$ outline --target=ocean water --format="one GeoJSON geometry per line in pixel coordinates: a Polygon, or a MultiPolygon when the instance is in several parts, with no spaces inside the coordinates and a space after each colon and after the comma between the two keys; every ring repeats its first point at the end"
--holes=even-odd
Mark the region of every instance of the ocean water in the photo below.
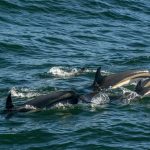
{"type": "MultiPolygon", "coordinates": [[[[0,97],[0,111],[4,110],[5,102],[9,90],[13,95],[13,102],[17,105],[25,102],[40,94],[46,94],[52,91],[70,89],[84,93],[87,87],[92,84],[97,67],[101,66],[103,74],[109,74],[126,70],[143,69],[150,69],[150,0],[144,0],[68,0],[0,0],[0,97]],[[82,74],[74,75],[83,67],[87,68],[82,74]]],[[[44,110],[40,112],[34,112],[18,114],[7,120],[3,114],[0,115],[0,149],[23,150],[47,150],[52,149],[56,150],[71,149],[81,149],[90,150],[94,149],[109,150],[146,150],[150,149],[150,98],[148,97],[133,101],[128,99],[124,101],[112,104],[98,104],[96,99],[93,105],[59,106],[50,110],[44,110]]],[[[131,85],[130,88],[135,85],[131,85]]]]}

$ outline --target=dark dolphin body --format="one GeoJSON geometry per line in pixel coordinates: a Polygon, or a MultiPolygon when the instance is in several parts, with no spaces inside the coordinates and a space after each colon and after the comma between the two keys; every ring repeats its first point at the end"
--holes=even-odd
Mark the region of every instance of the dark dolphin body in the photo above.
{"type": "Polygon", "coordinates": [[[100,66],[97,70],[96,74],[95,75],[95,79],[93,85],[94,89],[99,89],[97,88],[104,89],[111,87],[113,89],[117,88],[130,83],[130,81],[138,78],[146,78],[150,77],[150,72],[147,70],[139,71],[141,70],[133,71],[127,71],[123,72],[110,75],[106,76],[102,76],[101,73],[101,68],[100,66]]]}
{"type": "Polygon", "coordinates": [[[142,80],[139,81],[135,89],[135,90],[139,95],[146,96],[150,95],[150,78],[147,79],[142,81],[142,80]]]}
{"type": "Polygon", "coordinates": [[[20,106],[16,107],[15,108],[12,102],[11,93],[8,95],[6,102],[6,108],[5,106],[6,110],[4,111],[9,112],[26,112],[32,110],[39,109],[37,110],[44,108],[48,109],[52,107],[53,106],[58,103],[62,103],[77,104],[78,102],[78,95],[73,91],[58,91],[54,92],[49,93],[51,94],[43,95],[39,96],[35,98],[34,99],[27,102],[20,106]]]}

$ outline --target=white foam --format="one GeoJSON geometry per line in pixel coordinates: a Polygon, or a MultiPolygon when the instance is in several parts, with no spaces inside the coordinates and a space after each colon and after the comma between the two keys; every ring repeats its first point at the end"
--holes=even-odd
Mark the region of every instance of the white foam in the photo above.
{"type": "Polygon", "coordinates": [[[110,102],[109,96],[105,93],[99,92],[101,93],[99,93],[92,98],[91,103],[98,105],[102,105],[110,102]]]}
{"type": "Polygon", "coordinates": [[[53,75],[53,76],[60,77],[69,77],[73,76],[78,75],[85,72],[92,72],[88,69],[86,69],[81,72],[81,69],[73,68],[66,67],[62,67],[58,66],[59,67],[53,67],[46,73],[49,73],[53,75]]]}
{"type": "Polygon", "coordinates": [[[37,109],[37,108],[31,105],[25,105],[25,109],[27,109],[32,110],[30,109],[35,110],[37,109]]]}
{"type": "Polygon", "coordinates": [[[52,107],[55,108],[60,109],[60,108],[64,110],[67,109],[67,108],[73,106],[71,104],[67,103],[65,103],[65,104],[60,102],[56,104],[52,107]]]}
{"type": "MultiPolygon", "coordinates": [[[[95,69],[91,69],[85,68],[82,72],[81,69],[83,68],[72,68],[66,67],[57,66],[50,68],[48,72],[47,73],[54,75],[52,76],[61,77],[69,77],[81,74],[82,73],[94,73],[97,71],[95,69]]],[[[110,74],[108,71],[102,70],[102,73],[105,74],[110,74]]]]}
{"type": "Polygon", "coordinates": [[[75,68],[74,68],[70,70],[65,70],[64,68],[60,67],[53,67],[46,73],[49,73],[53,75],[53,76],[62,77],[69,77],[77,74],[78,72],[79,71],[75,68]]]}
{"type": "Polygon", "coordinates": [[[32,90],[25,88],[20,89],[20,90],[15,88],[14,86],[10,91],[12,95],[12,96],[17,97],[25,98],[24,97],[30,98],[35,96],[39,96],[40,94],[36,92],[33,90],[32,90]]]}
{"type": "Polygon", "coordinates": [[[149,70],[140,70],[136,72],[139,73],[143,73],[141,72],[145,73],[149,73],[149,70]]]}
{"type": "Polygon", "coordinates": [[[122,90],[123,100],[125,103],[129,103],[133,100],[135,100],[141,97],[140,95],[139,95],[135,92],[130,90],[123,87],[119,88],[122,90]]]}

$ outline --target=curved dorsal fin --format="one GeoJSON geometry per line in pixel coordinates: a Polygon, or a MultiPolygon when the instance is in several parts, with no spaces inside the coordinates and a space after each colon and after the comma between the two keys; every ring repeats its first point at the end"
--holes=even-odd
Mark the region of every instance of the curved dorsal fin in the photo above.
{"type": "Polygon", "coordinates": [[[137,84],[135,88],[136,93],[137,92],[140,92],[142,88],[142,80],[140,80],[137,84]]]}
{"type": "Polygon", "coordinates": [[[101,67],[99,67],[96,72],[95,77],[93,84],[94,87],[100,84],[101,84],[102,80],[103,80],[103,76],[101,74],[101,67]]]}
{"type": "Polygon", "coordinates": [[[6,107],[5,105],[6,110],[11,110],[14,106],[12,102],[11,94],[10,92],[6,100],[6,107]]]}

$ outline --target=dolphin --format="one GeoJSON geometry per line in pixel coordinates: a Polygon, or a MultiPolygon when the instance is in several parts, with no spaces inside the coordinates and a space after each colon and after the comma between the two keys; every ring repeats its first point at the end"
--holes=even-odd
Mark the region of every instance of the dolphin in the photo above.
{"type": "Polygon", "coordinates": [[[100,66],[97,70],[96,74],[95,75],[95,79],[93,83],[94,90],[95,88],[96,90],[100,88],[101,89],[105,89],[111,87],[113,89],[117,88],[130,83],[131,81],[132,80],[140,78],[146,78],[150,77],[150,71],[146,70],[135,70],[127,71],[119,73],[113,74],[106,76],[102,76],[101,73],[101,68],[100,66]]]}
{"type": "Polygon", "coordinates": [[[137,87],[136,85],[135,90],[139,95],[146,96],[150,95],[150,78],[149,78],[145,80],[141,80],[137,83],[137,87]]]}
{"type": "Polygon", "coordinates": [[[6,100],[5,112],[27,112],[33,110],[39,110],[44,108],[48,109],[55,105],[56,104],[60,103],[67,104],[65,103],[72,104],[77,104],[78,102],[78,95],[73,91],[53,91],[55,92],[50,92],[52,93],[46,95],[42,95],[37,97],[32,100],[28,101],[25,103],[19,106],[15,107],[14,108],[14,104],[12,102],[11,94],[10,92],[6,100]]]}

